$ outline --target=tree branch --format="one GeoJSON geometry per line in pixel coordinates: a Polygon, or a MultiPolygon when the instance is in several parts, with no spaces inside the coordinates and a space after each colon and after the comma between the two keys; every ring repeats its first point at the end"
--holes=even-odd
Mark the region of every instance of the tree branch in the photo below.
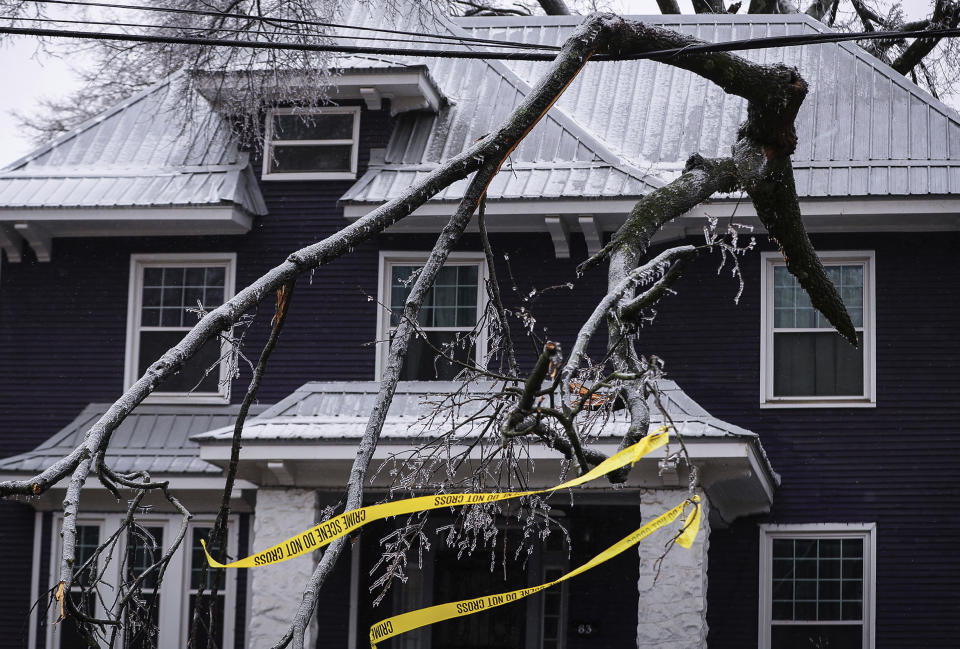
{"type": "MultiPolygon", "coordinates": [[[[905,75],[921,64],[924,59],[940,43],[941,37],[917,38],[890,64],[892,68],[905,75]]],[[[956,28],[960,23],[960,3],[949,0],[937,0],[928,27],[932,29],[949,28],[956,28]]]]}
{"type": "MultiPolygon", "coordinates": [[[[486,163],[476,174],[459,205],[458,210],[441,232],[427,261],[420,271],[404,306],[404,313],[393,335],[385,371],[362,438],[359,444],[348,482],[345,511],[361,508],[367,470],[375,449],[399,380],[409,342],[414,333],[421,306],[454,245],[461,236],[490,182],[499,169],[500,160],[486,163]]],[[[335,565],[346,542],[346,537],[332,542],[323,554],[306,587],[288,633],[275,647],[283,647],[291,640],[295,649],[303,649],[305,631],[315,609],[320,589],[335,565]]]]}

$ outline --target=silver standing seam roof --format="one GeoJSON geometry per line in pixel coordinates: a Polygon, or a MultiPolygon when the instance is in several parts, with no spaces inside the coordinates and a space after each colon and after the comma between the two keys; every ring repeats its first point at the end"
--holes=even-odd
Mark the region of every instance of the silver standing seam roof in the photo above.
{"type": "MultiPolygon", "coordinates": [[[[122,472],[145,470],[155,474],[180,474],[219,475],[222,469],[199,459],[199,448],[192,436],[205,431],[233,425],[239,410],[239,405],[176,405],[142,404],[132,412],[113,434],[107,459],[112,469],[122,472]]],[[[111,404],[90,404],[69,424],[35,449],[23,454],[0,459],[0,473],[36,472],[48,467],[51,462],[66,455],[82,442],[87,431],[107,410],[111,404]]],[[[263,411],[266,406],[252,406],[249,414],[253,416],[263,411]]]]}
{"type": "Polygon", "coordinates": [[[183,110],[178,85],[182,77],[177,74],[134,96],[0,170],[0,208],[108,208],[141,207],[199,207],[234,204],[252,215],[266,214],[266,209],[246,152],[240,151],[228,119],[214,111],[206,100],[197,96],[189,124],[177,112],[183,110]]]}
{"type": "MultiPolygon", "coordinates": [[[[637,197],[678,175],[687,157],[694,152],[710,157],[729,155],[738,126],[746,116],[746,103],[693,73],[651,61],[589,62],[551,111],[551,118],[535,128],[505,167],[490,198],[512,199],[637,197]],[[564,144],[565,137],[578,139],[581,145],[564,144]],[[590,172],[570,168],[586,162],[590,172]]],[[[792,159],[800,197],[871,197],[960,194],[960,115],[853,43],[831,43],[742,52],[745,57],[764,63],[781,62],[798,67],[811,88],[797,119],[799,145],[792,159]]],[[[533,85],[549,64],[543,62],[436,60],[427,62],[442,89],[456,104],[438,115],[414,114],[403,116],[388,145],[384,166],[369,170],[342,199],[349,203],[378,203],[395,197],[422,173],[471,143],[516,106],[523,88],[533,85]]],[[[792,34],[831,32],[829,28],[806,15],[725,15],[701,14],[633,17],[714,42],[792,34]]],[[[575,16],[464,18],[437,25],[449,33],[553,45],[562,44],[583,17],[575,16]]],[[[355,8],[350,20],[377,21],[367,13],[355,8]]],[[[452,201],[463,192],[450,189],[437,198],[452,201]]]]}
{"type": "MultiPolygon", "coordinates": [[[[309,382],[244,425],[243,444],[291,441],[326,443],[351,442],[362,436],[379,390],[379,383],[374,381],[350,382],[309,382]]],[[[399,383],[388,413],[381,438],[402,441],[426,437],[438,432],[426,425],[424,419],[434,408],[432,396],[449,394],[460,387],[461,383],[442,381],[408,381],[399,383]]],[[[758,440],[757,434],[714,417],[681,390],[675,382],[664,379],[661,383],[662,402],[682,435],[693,438],[737,438],[750,441],[758,440]]],[[[232,425],[194,435],[192,439],[203,444],[221,444],[230,442],[233,431],[232,425]]],[[[614,418],[597,433],[601,439],[622,437],[629,425],[624,416],[614,418]]],[[[661,427],[665,423],[652,402],[650,430],[661,427]]],[[[486,386],[479,384],[470,387],[470,394],[482,394],[486,386]]],[[[469,430],[461,435],[468,438],[476,435],[478,431],[469,430]]]]}

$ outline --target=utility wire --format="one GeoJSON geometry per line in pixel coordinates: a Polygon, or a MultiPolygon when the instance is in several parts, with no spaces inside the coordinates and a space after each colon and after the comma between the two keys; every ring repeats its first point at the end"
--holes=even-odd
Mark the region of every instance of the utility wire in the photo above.
{"type": "Polygon", "coordinates": [[[378,32],[453,41],[459,44],[471,43],[541,50],[560,50],[559,46],[538,45],[519,42],[442,34],[433,34],[392,29],[345,25],[336,23],[287,18],[277,18],[238,13],[156,6],[147,6],[90,1],[68,0],[31,0],[37,4],[48,4],[95,7],[115,9],[205,16],[212,17],[250,20],[268,23],[287,24],[303,26],[323,27],[378,32]]]}
{"type": "MultiPolygon", "coordinates": [[[[551,61],[556,57],[549,53],[517,51],[513,52],[470,50],[452,50],[295,43],[136,34],[11,27],[0,27],[0,34],[153,43],[199,45],[256,49],[269,49],[357,54],[374,54],[433,58],[491,59],[540,61],[551,61]]],[[[717,43],[700,43],[682,47],[650,51],[626,55],[595,55],[590,61],[640,60],[645,59],[664,60],[679,56],[723,52],[767,49],[781,47],[863,40],[881,40],[911,38],[950,38],[960,36],[960,28],[941,28],[926,30],[886,31],[846,33],[826,33],[768,37],[717,43]]]]}
{"type": "MultiPolygon", "coordinates": [[[[289,32],[267,31],[253,32],[247,29],[222,27],[211,28],[170,25],[101,21],[82,19],[36,18],[19,17],[15,18],[0,16],[0,19],[41,23],[56,23],[114,27],[125,27],[151,29],[159,29],[203,32],[201,31],[220,32],[268,36],[291,36],[295,34],[289,32]]],[[[329,39],[347,39],[354,41],[394,42],[411,43],[410,38],[406,39],[377,36],[350,36],[333,34],[323,36],[329,39]]],[[[443,40],[431,40],[426,39],[414,41],[417,44],[456,45],[470,46],[470,44],[453,43],[443,40]]],[[[517,47],[515,46],[497,45],[497,47],[517,47]]]]}

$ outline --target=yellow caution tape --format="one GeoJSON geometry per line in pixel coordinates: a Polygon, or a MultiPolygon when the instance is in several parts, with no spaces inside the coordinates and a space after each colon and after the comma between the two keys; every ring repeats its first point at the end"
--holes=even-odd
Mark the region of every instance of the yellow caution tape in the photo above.
{"type": "Polygon", "coordinates": [[[530,491],[498,493],[473,493],[445,494],[417,497],[359,508],[333,517],[314,526],[297,535],[248,557],[226,564],[219,563],[211,557],[202,538],[201,542],[209,564],[213,568],[246,568],[270,565],[312,552],[348,534],[370,522],[395,516],[448,507],[488,503],[561,490],[578,486],[636,462],[668,441],[668,432],[666,426],[648,435],[638,442],[606,459],[588,472],[576,478],[550,488],[530,491]]]}
{"type": "Polygon", "coordinates": [[[415,629],[438,622],[479,612],[518,601],[581,574],[629,549],[657,530],[666,526],[682,515],[688,504],[694,508],[685,520],[683,529],[676,539],[677,544],[688,549],[692,546],[700,526],[701,509],[698,496],[693,496],[679,505],[638,529],[575,569],[553,581],[532,587],[460,601],[440,604],[390,617],[375,624],[370,629],[370,641],[372,649],[376,649],[376,643],[415,629]]]}

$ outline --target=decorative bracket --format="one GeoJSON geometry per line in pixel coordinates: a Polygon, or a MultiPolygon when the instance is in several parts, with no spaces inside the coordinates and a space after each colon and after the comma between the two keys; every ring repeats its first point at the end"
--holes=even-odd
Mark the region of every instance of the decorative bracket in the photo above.
{"type": "Polygon", "coordinates": [[[268,461],[266,465],[267,472],[273,476],[277,481],[278,485],[283,486],[292,486],[295,482],[291,468],[285,461],[268,461]]]}
{"type": "Polygon", "coordinates": [[[554,246],[556,258],[560,258],[565,259],[570,258],[570,238],[568,226],[566,222],[562,220],[560,216],[545,216],[544,219],[546,228],[550,235],[554,246]]]}
{"type": "Polygon", "coordinates": [[[602,232],[596,217],[592,215],[584,215],[577,218],[585,239],[587,247],[588,256],[592,257],[600,251],[602,247],[602,232]]]}
{"type": "Polygon", "coordinates": [[[371,87],[360,87],[359,92],[366,105],[369,110],[381,110],[382,106],[382,95],[378,89],[371,87]]]}
{"type": "Polygon", "coordinates": [[[18,233],[26,239],[36,256],[38,262],[49,262],[51,258],[52,245],[51,236],[45,228],[35,223],[16,223],[14,227],[18,233]]]}
{"type": "Polygon", "coordinates": [[[6,224],[0,224],[0,250],[5,251],[8,263],[20,263],[22,260],[22,238],[13,227],[6,224]]]}

